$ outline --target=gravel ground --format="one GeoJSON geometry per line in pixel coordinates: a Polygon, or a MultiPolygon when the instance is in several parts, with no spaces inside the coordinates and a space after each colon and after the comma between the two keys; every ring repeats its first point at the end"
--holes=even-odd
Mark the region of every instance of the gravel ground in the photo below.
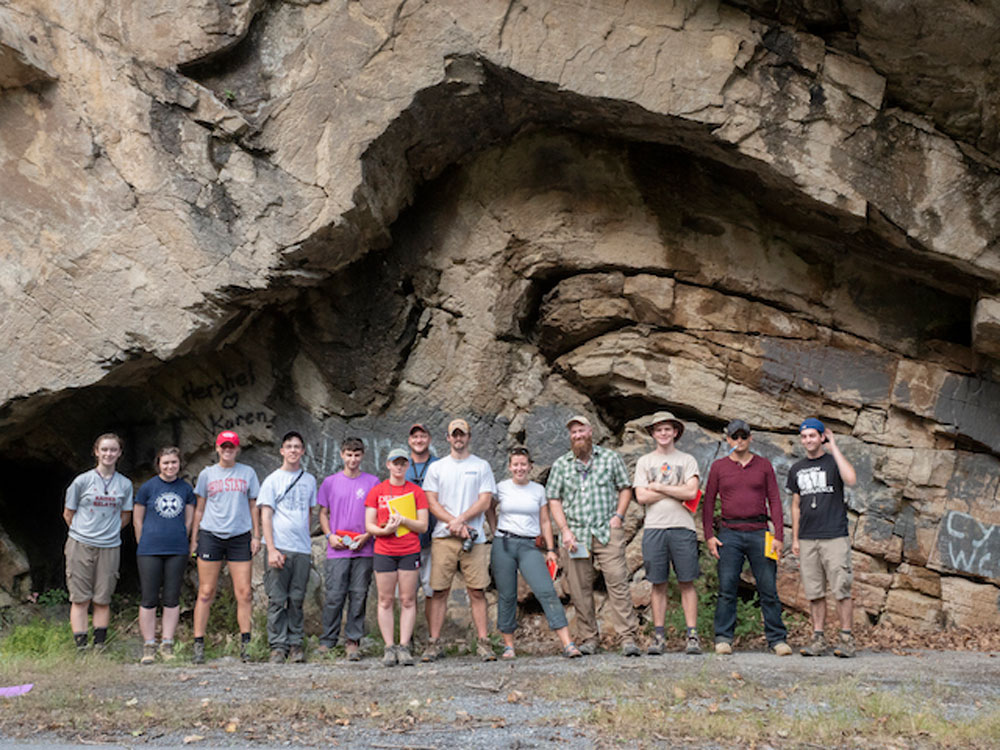
{"type": "MultiPolygon", "coordinates": [[[[789,691],[751,690],[726,705],[728,711],[780,710],[789,715],[809,719],[832,709],[803,687],[850,684],[857,691],[886,691],[899,696],[934,696],[942,716],[957,723],[972,718],[980,706],[1000,707],[1000,653],[920,651],[905,655],[863,652],[855,659],[779,657],[759,652],[739,652],[727,657],[672,654],[628,660],[611,653],[571,661],[556,657],[520,657],[514,662],[481,663],[469,657],[449,658],[436,663],[386,669],[374,657],[353,665],[339,658],[300,665],[244,664],[224,658],[200,667],[123,665],[113,688],[93,687],[97,699],[115,698],[136,709],[194,701],[220,709],[221,715],[259,705],[261,724],[245,720],[230,734],[223,727],[196,724],[182,731],[149,730],[132,737],[125,726],[69,736],[55,732],[18,730],[0,737],[0,746],[74,748],[103,744],[122,747],[240,747],[335,746],[339,748],[518,748],[671,747],[712,748],[733,746],[683,738],[670,741],[651,732],[645,739],[623,740],[585,720],[592,708],[622,699],[636,684],[670,698],[676,685],[723,684],[728,680],[771,688],[790,686],[789,691]],[[285,697],[303,710],[285,707],[269,722],[270,699],[285,697]],[[304,720],[321,704],[331,709],[326,721],[304,720]],[[574,687],[564,695],[553,694],[552,684],[574,687]]],[[[715,698],[692,694],[679,709],[707,714],[715,698]]],[[[791,747],[825,746],[798,742],[791,747]]]]}

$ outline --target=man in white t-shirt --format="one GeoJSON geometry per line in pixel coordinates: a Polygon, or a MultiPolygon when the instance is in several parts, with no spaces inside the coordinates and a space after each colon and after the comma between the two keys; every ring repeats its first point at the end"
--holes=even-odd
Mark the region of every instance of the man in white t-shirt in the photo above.
{"type": "Polygon", "coordinates": [[[652,584],[651,603],[655,636],[647,651],[652,655],[662,654],[665,647],[665,620],[667,601],[667,586],[671,565],[677,578],[687,630],[686,654],[701,654],[701,648],[697,630],[697,595],[694,584],[699,574],[698,545],[693,511],[684,505],[685,501],[696,509],[693,503],[698,496],[699,476],[696,460],[689,454],[676,449],[675,443],[683,434],[685,426],[668,411],[654,413],[646,422],[646,429],[656,442],[656,449],[640,458],[636,465],[633,485],[637,502],[646,507],[642,549],[646,577],[652,584]]]}
{"type": "Polygon", "coordinates": [[[264,479],[256,503],[260,510],[264,541],[266,546],[265,587],[269,600],[267,615],[267,629],[272,663],[283,663],[286,659],[300,663],[306,661],[303,648],[304,628],[303,605],[311,568],[311,513],[317,502],[317,487],[315,477],[301,468],[301,460],[305,450],[302,435],[293,431],[283,436],[281,446],[282,466],[264,479]]]}
{"type": "Polygon", "coordinates": [[[468,424],[464,419],[454,419],[448,425],[447,439],[450,446],[450,455],[429,465],[423,484],[431,513],[439,520],[432,534],[432,567],[430,580],[433,596],[425,601],[425,607],[430,607],[429,626],[429,642],[422,656],[423,661],[433,661],[443,655],[438,639],[444,622],[452,580],[456,572],[461,572],[466,585],[472,619],[478,635],[477,655],[484,660],[494,660],[496,656],[487,637],[487,609],[484,591],[489,584],[489,565],[484,528],[485,512],[490,506],[496,486],[492,470],[487,462],[469,452],[470,431],[468,424]]]}

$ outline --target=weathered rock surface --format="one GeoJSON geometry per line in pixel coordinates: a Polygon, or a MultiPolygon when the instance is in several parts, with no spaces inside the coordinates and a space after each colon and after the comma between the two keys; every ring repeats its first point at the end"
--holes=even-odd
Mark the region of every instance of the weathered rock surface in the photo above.
{"type": "MultiPolygon", "coordinates": [[[[469,417],[475,449],[502,475],[506,448],[526,442],[535,454],[538,477],[566,446],[564,419],[582,410],[594,417],[598,439],[622,449],[630,463],[651,446],[634,419],[668,407],[690,424],[683,443],[704,470],[724,452],[718,429],[736,415],[754,424],[756,447],[776,464],[780,483],[798,452],[795,425],[812,413],[830,423],[861,479],[850,495],[859,613],[925,627],[985,621],[998,614],[1000,394],[997,293],[1000,288],[1000,169],[996,162],[997,13],[952,2],[903,14],[892,3],[646,2],[477,3],[187,3],[151,14],[149,4],[104,0],[92,6],[32,0],[0,4],[0,341],[0,464],[14,480],[0,492],[0,524],[29,562],[35,590],[60,585],[60,525],[41,541],[25,493],[44,499],[46,518],[57,519],[62,489],[87,462],[92,435],[113,428],[127,437],[123,471],[141,481],[153,451],[163,443],[181,444],[192,477],[210,459],[212,434],[229,426],[244,436],[245,458],[264,474],[277,464],[275,442],[287,428],[307,435],[309,469],[322,476],[337,469],[340,440],[356,433],[369,444],[366,468],[375,472],[415,419],[431,426],[439,451],[449,415],[469,417]]],[[[804,608],[793,560],[785,559],[781,587],[787,603],[804,608]]],[[[23,565],[0,579],[10,600],[27,595],[23,565]]],[[[633,595],[644,605],[648,592],[632,542],[633,595]]]]}

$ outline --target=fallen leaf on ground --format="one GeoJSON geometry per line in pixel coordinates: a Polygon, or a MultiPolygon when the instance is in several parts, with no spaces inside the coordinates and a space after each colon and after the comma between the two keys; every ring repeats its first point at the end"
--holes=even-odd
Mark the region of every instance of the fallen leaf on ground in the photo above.
{"type": "Polygon", "coordinates": [[[126,701],[125,704],[127,706],[134,706],[138,704],[138,699],[134,697],[126,701]]]}
{"type": "Polygon", "coordinates": [[[673,686],[673,692],[674,696],[678,701],[682,701],[686,699],[687,695],[685,690],[678,686],[673,686]]]}
{"type": "Polygon", "coordinates": [[[192,734],[186,736],[182,739],[183,744],[189,744],[201,741],[205,738],[201,735],[192,734]]]}
{"type": "Polygon", "coordinates": [[[231,721],[226,724],[225,729],[225,733],[235,733],[238,728],[238,723],[235,721],[231,721]]]}
{"type": "Polygon", "coordinates": [[[518,690],[512,690],[507,696],[507,703],[517,703],[521,701],[524,697],[524,693],[518,690]]]}

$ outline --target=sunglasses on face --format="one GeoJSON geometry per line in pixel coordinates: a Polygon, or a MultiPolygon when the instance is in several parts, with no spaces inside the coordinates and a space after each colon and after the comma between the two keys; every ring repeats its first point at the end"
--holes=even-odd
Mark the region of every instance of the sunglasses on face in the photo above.
{"type": "Polygon", "coordinates": [[[735,440],[745,440],[750,437],[749,433],[745,431],[737,431],[731,435],[731,438],[735,440]]]}

